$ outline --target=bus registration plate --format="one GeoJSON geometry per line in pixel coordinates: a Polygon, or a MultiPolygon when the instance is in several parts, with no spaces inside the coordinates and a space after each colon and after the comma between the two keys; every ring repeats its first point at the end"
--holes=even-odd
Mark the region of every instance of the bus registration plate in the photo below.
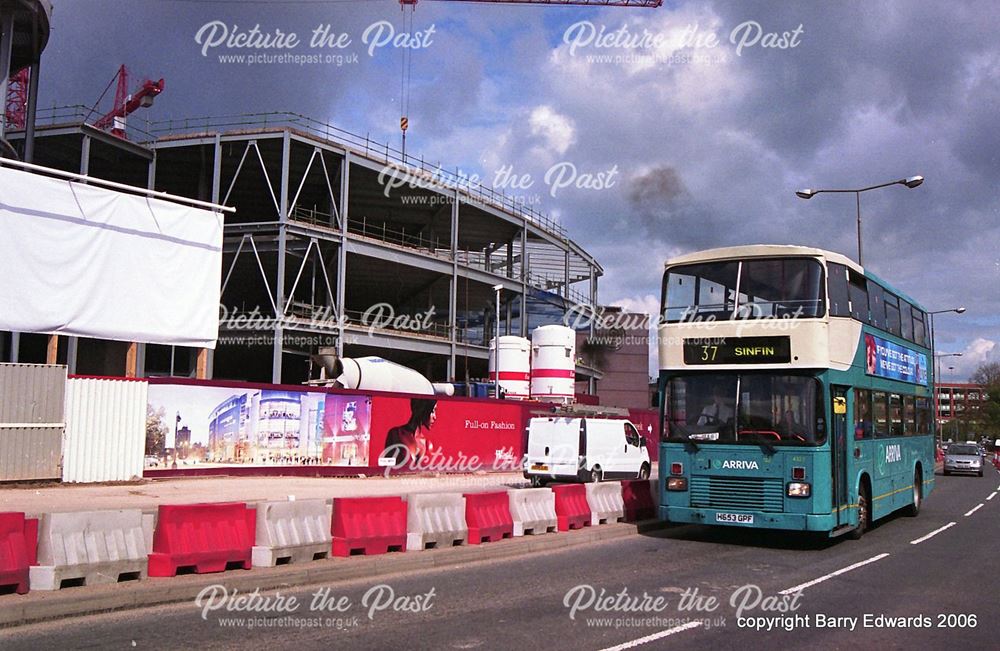
{"type": "Polygon", "coordinates": [[[738,513],[720,513],[722,512],[716,514],[716,521],[718,522],[744,524],[753,524],[754,520],[754,516],[752,514],[738,513]]]}

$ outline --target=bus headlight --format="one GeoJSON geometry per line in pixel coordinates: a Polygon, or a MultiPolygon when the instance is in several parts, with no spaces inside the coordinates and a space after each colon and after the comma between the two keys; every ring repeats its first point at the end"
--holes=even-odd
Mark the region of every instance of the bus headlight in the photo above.
{"type": "Polygon", "coordinates": [[[790,497],[806,498],[810,496],[811,492],[811,486],[809,483],[801,482],[790,482],[787,486],[787,496],[790,497]]]}
{"type": "Polygon", "coordinates": [[[684,477],[669,477],[667,480],[666,487],[668,491],[687,491],[687,479],[684,477]]]}

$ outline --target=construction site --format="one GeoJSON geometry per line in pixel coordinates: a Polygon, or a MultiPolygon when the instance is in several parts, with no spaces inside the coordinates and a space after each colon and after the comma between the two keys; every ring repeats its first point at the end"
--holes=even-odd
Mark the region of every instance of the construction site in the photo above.
{"type": "MultiPolygon", "coordinates": [[[[6,62],[6,119],[2,135],[9,157],[54,170],[233,208],[225,217],[218,345],[214,350],[13,331],[0,334],[0,361],[66,364],[70,374],[141,377],[170,376],[298,384],[320,377],[319,354],[347,357],[378,356],[415,369],[436,381],[465,382],[486,377],[490,341],[496,334],[526,336],[537,326],[559,323],[567,312],[596,314],[602,266],[560,224],[511,197],[415,157],[393,146],[294,111],[157,120],[151,106],[170,81],[132,78],[123,64],[108,86],[115,91],[111,109],[99,112],[80,104],[37,110],[38,61],[49,37],[49,2],[15,2],[12,55],[6,62]],[[136,110],[145,113],[143,121],[129,118],[136,110]]],[[[581,339],[575,367],[579,392],[594,394],[603,373],[599,363],[610,351],[589,346],[581,339]]],[[[597,335],[592,324],[583,326],[581,337],[597,335]]]]}

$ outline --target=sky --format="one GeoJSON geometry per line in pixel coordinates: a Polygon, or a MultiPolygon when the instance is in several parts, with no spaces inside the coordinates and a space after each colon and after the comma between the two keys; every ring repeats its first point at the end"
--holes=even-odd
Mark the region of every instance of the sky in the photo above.
{"type": "Polygon", "coordinates": [[[937,349],[964,355],[946,359],[943,380],[964,380],[984,361],[1000,361],[1000,130],[996,123],[1000,94],[1000,7],[994,2],[764,2],[752,0],[669,2],[658,8],[543,6],[420,1],[410,17],[394,0],[54,0],[51,37],[43,57],[39,107],[94,104],[122,62],[138,77],[165,78],[166,90],[137,121],[275,111],[293,111],[398,146],[404,54],[409,56],[407,152],[495,183],[559,220],[604,267],[599,300],[655,314],[664,260],[683,253],[710,247],[757,243],[803,244],[858,256],[854,196],[824,193],[804,202],[793,194],[799,188],[860,188],[920,174],[927,180],[915,190],[898,185],[862,194],[864,265],[932,310],[966,306],[966,313],[937,315],[937,349]],[[265,54],[321,58],[318,63],[232,61],[231,57],[265,54]],[[241,48],[255,25],[262,38],[241,48]]]}

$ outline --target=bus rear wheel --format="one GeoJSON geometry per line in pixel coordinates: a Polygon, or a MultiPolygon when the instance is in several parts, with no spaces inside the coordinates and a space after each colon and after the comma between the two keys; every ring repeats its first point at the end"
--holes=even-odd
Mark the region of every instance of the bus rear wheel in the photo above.
{"type": "Polygon", "coordinates": [[[858,502],[858,525],[850,534],[852,539],[857,540],[861,538],[870,526],[870,495],[866,484],[862,484],[859,491],[858,502]]]}
{"type": "Polygon", "coordinates": [[[919,514],[922,502],[922,487],[921,474],[919,469],[915,471],[912,490],[912,503],[906,508],[906,515],[910,517],[915,517],[919,514]]]}

